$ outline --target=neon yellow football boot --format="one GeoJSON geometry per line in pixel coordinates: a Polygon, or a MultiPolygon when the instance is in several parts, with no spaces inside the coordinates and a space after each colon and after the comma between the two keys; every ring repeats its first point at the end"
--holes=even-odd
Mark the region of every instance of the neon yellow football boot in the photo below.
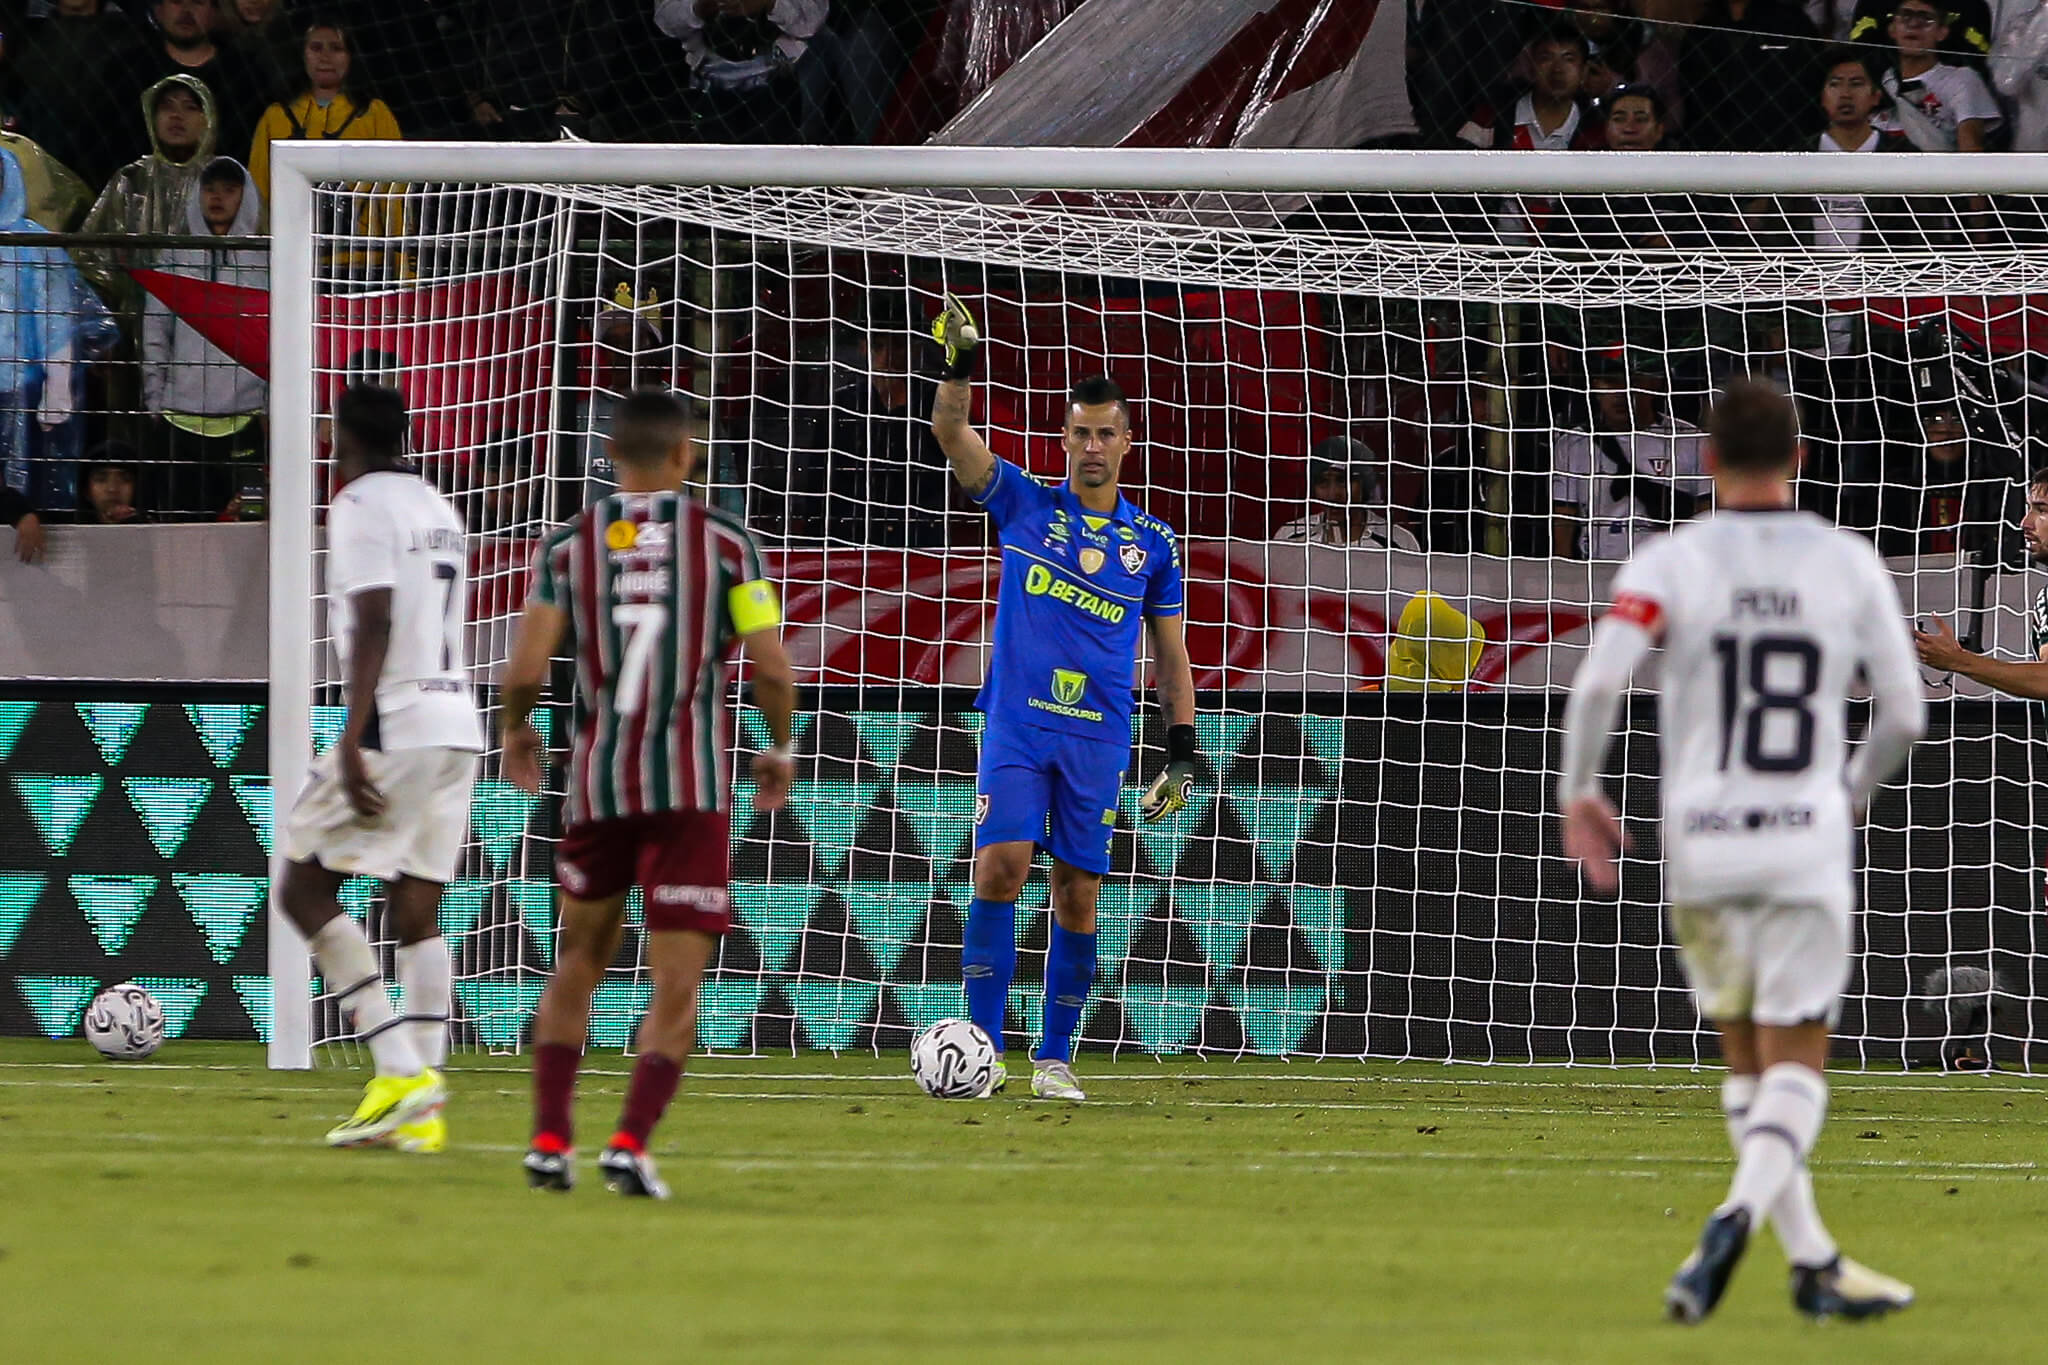
{"type": "Polygon", "coordinates": [[[363,1098],[353,1114],[328,1132],[326,1140],[331,1147],[354,1147],[379,1143],[406,1125],[437,1116],[446,1098],[446,1088],[440,1073],[430,1068],[413,1077],[376,1076],[366,1084],[363,1098]]]}
{"type": "Polygon", "coordinates": [[[408,1123],[397,1129],[390,1139],[390,1145],[399,1151],[417,1154],[439,1154],[445,1151],[447,1140],[447,1130],[444,1113],[436,1113],[428,1118],[408,1123]]]}

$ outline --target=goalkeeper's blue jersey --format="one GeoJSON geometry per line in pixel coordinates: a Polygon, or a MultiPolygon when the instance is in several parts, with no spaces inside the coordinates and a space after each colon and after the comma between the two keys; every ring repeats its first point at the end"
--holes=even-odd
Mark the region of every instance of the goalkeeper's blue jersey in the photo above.
{"type": "Polygon", "coordinates": [[[1002,544],[1002,573],[989,670],[977,704],[992,724],[1021,724],[1129,745],[1142,618],[1178,616],[1183,610],[1182,571],[1174,532],[1124,499],[1107,515],[1089,512],[1067,486],[1047,487],[1011,463],[997,460],[993,480],[977,501],[990,515],[1002,544]]]}

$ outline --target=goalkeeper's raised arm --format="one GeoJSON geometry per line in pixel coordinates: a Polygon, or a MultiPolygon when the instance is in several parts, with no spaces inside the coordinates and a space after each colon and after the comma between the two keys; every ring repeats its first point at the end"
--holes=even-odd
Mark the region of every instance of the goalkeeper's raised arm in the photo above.
{"type": "Polygon", "coordinates": [[[935,397],[932,418],[933,430],[957,480],[970,496],[980,497],[987,489],[995,474],[995,457],[970,424],[972,401],[971,379],[981,340],[976,322],[963,302],[948,292],[943,309],[932,323],[932,337],[944,350],[944,374],[935,397]]]}

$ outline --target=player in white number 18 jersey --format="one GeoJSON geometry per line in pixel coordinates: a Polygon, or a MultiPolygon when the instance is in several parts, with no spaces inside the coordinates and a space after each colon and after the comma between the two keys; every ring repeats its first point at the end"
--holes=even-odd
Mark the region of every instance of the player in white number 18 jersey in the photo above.
{"type": "Polygon", "coordinates": [[[1596,629],[1567,710],[1560,798],[1565,814],[1565,846],[1598,891],[1614,891],[1625,837],[1597,778],[1629,671],[1656,645],[1663,646],[1661,720],[1663,847],[1671,922],[1701,1014],[1717,1026],[1729,1072],[1721,1101],[1738,1162],[1730,1191],[1664,1296],[1673,1319],[1697,1323],[1715,1308],[1751,1234],[1769,1219],[1791,1263],[1794,1305],[1809,1316],[1869,1317],[1911,1304],[1911,1289],[1841,1257],[1819,1217],[1805,1163],[1821,1127],[1829,1094],[1822,1074],[1850,963],[1854,830],[1876,788],[1896,767],[1925,726],[1920,683],[1895,587],[1870,542],[1793,508],[1791,481],[1800,453],[1792,401],[1766,382],[1734,380],[1710,415],[1706,462],[1715,480],[1715,515],[1644,545],[1614,579],[1615,605],[1596,629]],[[1864,676],[1876,703],[1866,741],[1850,756],[1845,701],[1864,676]]]}
{"type": "Polygon", "coordinates": [[[437,926],[442,887],[454,874],[465,838],[481,736],[464,651],[468,573],[462,522],[448,503],[403,460],[408,418],[401,395],[389,388],[360,384],[344,392],[335,411],[335,458],[341,486],[328,513],[327,587],[333,631],[346,688],[347,718],[338,740],[316,760],[284,824],[281,845],[287,865],[280,897],[284,911],[307,938],[326,988],[337,997],[372,1054],[377,1069],[356,1112],[327,1135],[331,1146],[389,1143],[418,1153],[445,1147],[443,1063],[452,984],[452,959],[437,926]],[[386,883],[406,1015],[395,1013],[374,949],[336,900],[341,881],[355,874],[386,883]]]}

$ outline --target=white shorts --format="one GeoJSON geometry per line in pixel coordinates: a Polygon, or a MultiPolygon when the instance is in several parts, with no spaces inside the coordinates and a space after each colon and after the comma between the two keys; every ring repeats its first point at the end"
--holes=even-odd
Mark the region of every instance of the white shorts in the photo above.
{"type": "Polygon", "coordinates": [[[1670,918],[1682,962],[1702,1017],[1716,1021],[1750,1020],[1759,1025],[1782,1027],[1823,1020],[1831,1027],[1838,1021],[1841,994],[1850,971],[1850,915],[1847,903],[1785,903],[1755,899],[1672,906],[1670,918]]]}
{"type": "Polygon", "coordinates": [[[468,831],[478,755],[473,751],[435,747],[364,753],[368,775],[386,801],[386,809],[373,820],[359,816],[350,803],[331,752],[315,759],[302,792],[286,819],[281,844],[284,855],[291,862],[316,862],[329,871],[393,881],[403,875],[444,884],[453,879],[468,831]]]}

